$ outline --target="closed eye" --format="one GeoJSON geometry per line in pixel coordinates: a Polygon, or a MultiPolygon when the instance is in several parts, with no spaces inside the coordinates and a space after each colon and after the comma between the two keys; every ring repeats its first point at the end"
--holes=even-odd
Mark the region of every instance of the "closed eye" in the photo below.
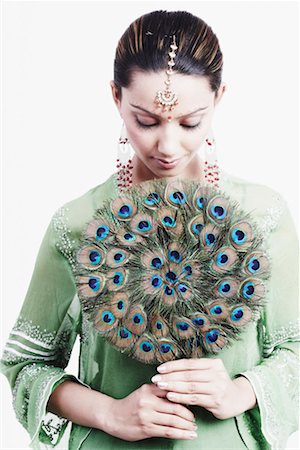
{"type": "MultiPolygon", "coordinates": [[[[145,129],[149,129],[151,128],[159,125],[158,123],[148,124],[144,124],[141,122],[136,118],[135,118],[137,125],[141,128],[145,129]]],[[[198,124],[192,125],[180,124],[180,126],[186,129],[193,130],[191,129],[195,129],[199,127],[200,127],[201,123],[200,121],[198,124]]]]}
{"type": "Polygon", "coordinates": [[[200,127],[201,123],[200,121],[199,123],[198,123],[194,125],[189,125],[181,124],[182,127],[187,128],[193,129],[196,128],[200,127]]]}

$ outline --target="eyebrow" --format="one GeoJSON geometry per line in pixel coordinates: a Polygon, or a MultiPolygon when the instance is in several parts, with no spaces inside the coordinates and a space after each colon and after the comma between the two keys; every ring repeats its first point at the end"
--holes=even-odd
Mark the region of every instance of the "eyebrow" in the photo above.
{"type": "MultiPolygon", "coordinates": [[[[130,103],[131,106],[142,111],[147,113],[152,116],[158,119],[162,118],[156,114],[145,109],[137,105],[132,104],[130,103]]],[[[200,111],[202,111],[208,108],[208,106],[200,108],[199,108],[192,112],[187,114],[181,115],[175,118],[177,119],[190,116],[200,111]]]]}

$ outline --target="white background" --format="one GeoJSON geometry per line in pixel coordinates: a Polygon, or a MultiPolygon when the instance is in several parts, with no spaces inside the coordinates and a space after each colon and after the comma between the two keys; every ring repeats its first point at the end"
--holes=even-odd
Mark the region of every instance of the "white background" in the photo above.
{"type": "MultiPolygon", "coordinates": [[[[157,9],[186,10],[204,19],[213,29],[219,38],[224,57],[224,79],[228,89],[216,113],[213,127],[217,143],[220,166],[234,175],[271,186],[285,197],[298,224],[298,201],[297,193],[298,139],[297,131],[298,115],[298,2],[253,1],[137,2],[68,1],[64,2],[23,2],[7,1],[1,3],[2,25],[2,86],[3,216],[3,256],[2,347],[16,319],[27,289],[40,242],[52,215],[58,207],[106,180],[114,168],[117,140],[122,124],[111,98],[109,83],[113,75],[113,57],[118,40],[129,24],[140,15],[157,9]]],[[[2,396],[1,449],[26,449],[29,442],[28,435],[16,421],[11,404],[11,395],[6,380],[1,376],[2,396]]],[[[68,371],[76,374],[78,350],[76,346],[68,371]]],[[[289,438],[288,449],[299,448],[298,433],[289,438]]],[[[67,448],[66,439],[59,448],[67,448]]]]}

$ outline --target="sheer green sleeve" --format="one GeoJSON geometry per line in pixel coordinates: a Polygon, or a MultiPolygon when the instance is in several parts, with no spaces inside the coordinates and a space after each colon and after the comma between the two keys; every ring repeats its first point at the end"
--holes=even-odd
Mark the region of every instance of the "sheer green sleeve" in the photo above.
{"type": "Polygon", "coordinates": [[[57,444],[61,438],[67,425],[67,420],[46,411],[48,399],[55,388],[68,378],[79,382],[76,377],[66,374],[64,370],[68,363],[72,348],[80,328],[81,320],[80,306],[76,293],[72,271],[72,244],[66,227],[61,219],[64,210],[60,209],[54,216],[47,230],[41,245],[27,294],[19,316],[6,344],[0,364],[1,371],[7,378],[13,391],[13,404],[17,418],[30,434],[32,448],[39,448],[39,441],[53,446],[57,444]]]}
{"type": "MultiPolygon", "coordinates": [[[[262,358],[260,364],[242,373],[252,384],[257,398],[257,407],[247,412],[237,419],[244,421],[249,431],[261,429],[261,436],[255,436],[260,442],[260,449],[284,449],[289,435],[297,430],[299,409],[298,400],[299,372],[299,364],[298,353],[299,349],[298,286],[298,241],[294,223],[289,210],[285,201],[279,197],[281,214],[277,224],[269,234],[268,249],[272,267],[267,300],[261,320],[262,352],[262,358]]],[[[276,211],[272,209],[263,231],[268,233],[268,228],[272,228],[272,224],[275,220],[276,211]]]]}

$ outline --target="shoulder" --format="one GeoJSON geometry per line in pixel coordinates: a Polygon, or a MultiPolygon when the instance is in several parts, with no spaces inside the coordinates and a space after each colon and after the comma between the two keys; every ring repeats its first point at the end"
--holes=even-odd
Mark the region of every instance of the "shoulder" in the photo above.
{"type": "Polygon", "coordinates": [[[288,208],[285,200],[281,193],[275,189],[262,183],[258,183],[223,172],[221,187],[232,198],[237,201],[244,210],[251,213],[258,221],[261,227],[266,231],[271,231],[276,228],[282,214],[288,208]]]}
{"type": "Polygon", "coordinates": [[[60,207],[54,214],[52,218],[52,226],[57,235],[61,238],[64,235],[71,234],[73,239],[80,238],[83,230],[89,221],[91,221],[97,209],[101,207],[104,202],[116,196],[117,194],[117,190],[115,180],[115,174],[113,174],[102,183],[94,187],[79,197],[71,200],[60,207]]]}

